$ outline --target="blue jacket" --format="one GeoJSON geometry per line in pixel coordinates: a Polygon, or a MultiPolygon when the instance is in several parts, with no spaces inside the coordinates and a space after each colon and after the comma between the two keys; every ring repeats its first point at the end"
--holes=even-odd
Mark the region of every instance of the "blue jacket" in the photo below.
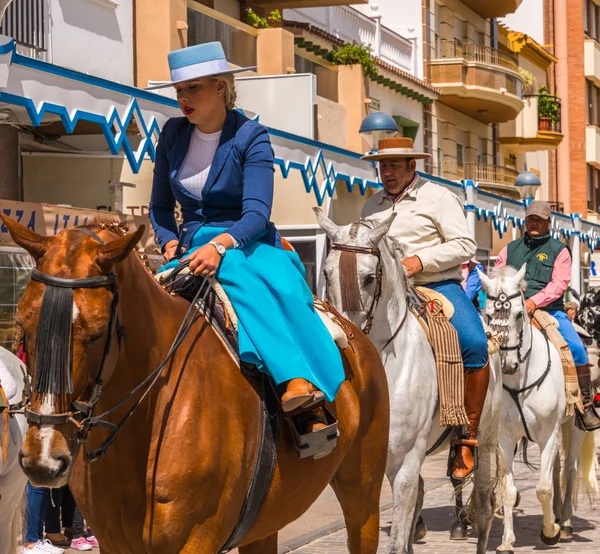
{"type": "Polygon", "coordinates": [[[274,157],[267,129],[263,126],[250,120],[238,111],[228,111],[218,147],[200,201],[184,188],[177,176],[187,154],[194,127],[185,117],[173,118],[167,121],[163,128],[158,142],[149,213],[156,237],[156,241],[163,250],[166,243],[172,240],[179,240],[179,248],[188,248],[195,232],[202,225],[227,228],[229,233],[243,248],[257,240],[272,245],[279,245],[279,237],[270,217],[272,205],[274,184],[274,157]],[[177,228],[175,213],[176,201],[181,205],[183,223],[177,228]]]}

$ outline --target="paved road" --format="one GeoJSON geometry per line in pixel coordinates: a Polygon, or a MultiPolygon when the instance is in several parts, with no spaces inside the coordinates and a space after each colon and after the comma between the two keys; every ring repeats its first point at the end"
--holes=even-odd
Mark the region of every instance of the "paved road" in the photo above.
{"type": "MultiPolygon", "coordinates": [[[[517,539],[515,545],[515,554],[527,554],[547,550],[556,550],[557,554],[561,552],[578,553],[598,553],[600,549],[600,502],[596,502],[594,507],[588,501],[582,499],[572,521],[575,536],[572,541],[559,543],[558,547],[548,547],[541,543],[539,536],[542,523],[541,508],[535,494],[535,475],[521,463],[517,462],[517,486],[522,496],[522,500],[515,517],[515,532],[517,539]]],[[[423,541],[415,545],[415,554],[454,554],[458,552],[475,553],[476,539],[471,537],[465,542],[450,541],[447,536],[452,517],[450,505],[452,490],[448,484],[426,493],[423,514],[430,531],[423,541]]],[[[347,553],[345,530],[342,530],[312,542],[305,546],[291,551],[297,554],[330,554],[347,553]]],[[[379,553],[387,553],[388,536],[391,522],[391,509],[382,513],[379,553]]],[[[492,530],[488,551],[493,552],[501,542],[502,524],[501,520],[495,519],[492,530]]],[[[537,459],[531,456],[535,464],[537,459]]]]}
{"type": "MultiPolygon", "coordinates": [[[[516,512],[515,523],[516,537],[515,554],[528,554],[546,550],[555,550],[557,554],[561,552],[586,554],[600,552],[600,500],[593,507],[583,498],[572,521],[575,535],[573,541],[559,543],[559,547],[548,547],[542,544],[539,537],[542,522],[541,509],[535,494],[536,476],[518,460],[515,465],[517,478],[517,486],[523,499],[516,512]]],[[[280,532],[280,553],[309,554],[339,554],[348,552],[340,507],[331,490],[327,489],[306,514],[280,532]]],[[[427,459],[422,472],[426,482],[426,492],[423,514],[430,530],[424,540],[415,546],[415,554],[454,554],[461,551],[465,554],[475,553],[476,540],[472,536],[465,542],[450,541],[448,537],[452,516],[451,502],[452,490],[444,476],[446,464],[446,455],[442,454],[427,459]]],[[[391,522],[391,509],[382,512],[379,554],[387,553],[388,534],[391,522]]],[[[488,551],[493,552],[501,542],[502,522],[496,518],[493,526],[488,551]]],[[[391,506],[391,496],[389,486],[386,481],[383,488],[381,506],[391,506]]],[[[530,448],[530,460],[537,464],[537,447],[530,448]]],[[[72,550],[66,550],[67,554],[77,554],[72,550]]],[[[238,554],[236,549],[232,554],[238,554]]]]}

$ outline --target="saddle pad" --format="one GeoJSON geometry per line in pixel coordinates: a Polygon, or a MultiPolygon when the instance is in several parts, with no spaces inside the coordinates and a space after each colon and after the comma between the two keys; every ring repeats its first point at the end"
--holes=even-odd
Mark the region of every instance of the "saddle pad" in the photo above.
{"type": "MultiPolygon", "coordinates": [[[[318,303],[318,299],[315,299],[315,305],[317,313],[338,347],[343,350],[349,346],[349,337],[346,330],[338,323],[336,315],[329,310],[319,309],[318,303]]],[[[216,281],[214,281],[212,287],[219,301],[220,307],[225,313],[225,318],[231,325],[234,329],[225,329],[231,332],[234,331],[237,336],[238,322],[238,317],[231,302],[222,286],[216,281]]],[[[157,274],[155,277],[160,284],[164,283],[175,269],[171,269],[157,274]]],[[[189,268],[187,266],[177,274],[182,276],[191,274],[189,268]]],[[[219,319],[219,314],[216,312],[215,316],[219,319]]],[[[207,302],[209,306],[212,304],[207,302]]],[[[236,345],[237,350],[237,340],[236,345]]]]}
{"type": "Polygon", "coordinates": [[[534,312],[533,321],[536,326],[544,330],[549,341],[559,351],[564,374],[566,399],[567,403],[566,408],[566,416],[574,415],[575,408],[583,412],[577,373],[572,354],[565,340],[559,332],[559,323],[552,315],[545,311],[539,309],[534,312]]]}
{"type": "Polygon", "coordinates": [[[426,297],[431,301],[438,301],[441,303],[443,311],[447,319],[451,319],[455,312],[454,306],[452,304],[444,295],[432,289],[422,286],[415,286],[416,290],[420,293],[426,297]]]}
{"type": "Polygon", "coordinates": [[[0,385],[4,390],[6,398],[10,402],[17,394],[18,389],[17,384],[14,378],[5,363],[0,358],[0,385]]]}
{"type": "MultiPolygon", "coordinates": [[[[422,286],[417,286],[416,288],[419,293],[425,296],[432,301],[439,301],[447,318],[451,319],[455,312],[454,306],[452,304],[444,295],[432,289],[422,286]]],[[[499,351],[500,345],[496,334],[483,322],[484,330],[488,339],[488,353],[491,355],[495,354],[499,351]]],[[[431,336],[429,331],[429,327],[425,319],[421,317],[417,313],[417,317],[426,334],[431,344],[431,336]]]]}

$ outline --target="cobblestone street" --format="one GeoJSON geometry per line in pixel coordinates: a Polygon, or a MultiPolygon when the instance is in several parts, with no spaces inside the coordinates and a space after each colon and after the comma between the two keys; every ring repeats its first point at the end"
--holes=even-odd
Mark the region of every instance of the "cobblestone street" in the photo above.
{"type": "MultiPolygon", "coordinates": [[[[596,503],[594,510],[587,501],[582,499],[572,520],[574,531],[574,540],[567,542],[561,542],[555,547],[549,547],[543,544],[539,537],[542,523],[541,508],[535,494],[536,474],[528,469],[519,459],[516,463],[517,486],[522,498],[520,506],[516,509],[515,526],[515,554],[527,554],[547,550],[552,550],[573,553],[598,553],[600,546],[600,504],[596,503]]],[[[452,511],[450,507],[452,488],[448,483],[426,492],[423,514],[429,530],[424,540],[415,546],[415,554],[447,554],[459,552],[475,552],[476,540],[473,535],[465,542],[449,541],[449,530],[452,519],[452,511]]],[[[298,554],[328,554],[347,553],[345,530],[340,530],[292,551],[298,554]]],[[[387,553],[388,537],[391,521],[391,508],[382,513],[379,553],[387,553]]],[[[502,534],[502,520],[495,518],[487,551],[493,552],[500,543],[502,534]]],[[[533,463],[537,464],[537,447],[530,450],[533,463]]]]}

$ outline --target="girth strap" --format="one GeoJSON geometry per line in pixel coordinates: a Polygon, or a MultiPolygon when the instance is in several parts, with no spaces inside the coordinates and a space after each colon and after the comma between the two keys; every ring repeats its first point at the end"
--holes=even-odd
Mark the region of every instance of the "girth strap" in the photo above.
{"type": "Polygon", "coordinates": [[[243,504],[239,519],[230,537],[223,547],[219,550],[219,554],[223,554],[238,546],[256,521],[269,491],[277,459],[278,423],[278,402],[265,374],[258,371],[261,411],[261,429],[257,457],[247,494],[243,504]]]}

